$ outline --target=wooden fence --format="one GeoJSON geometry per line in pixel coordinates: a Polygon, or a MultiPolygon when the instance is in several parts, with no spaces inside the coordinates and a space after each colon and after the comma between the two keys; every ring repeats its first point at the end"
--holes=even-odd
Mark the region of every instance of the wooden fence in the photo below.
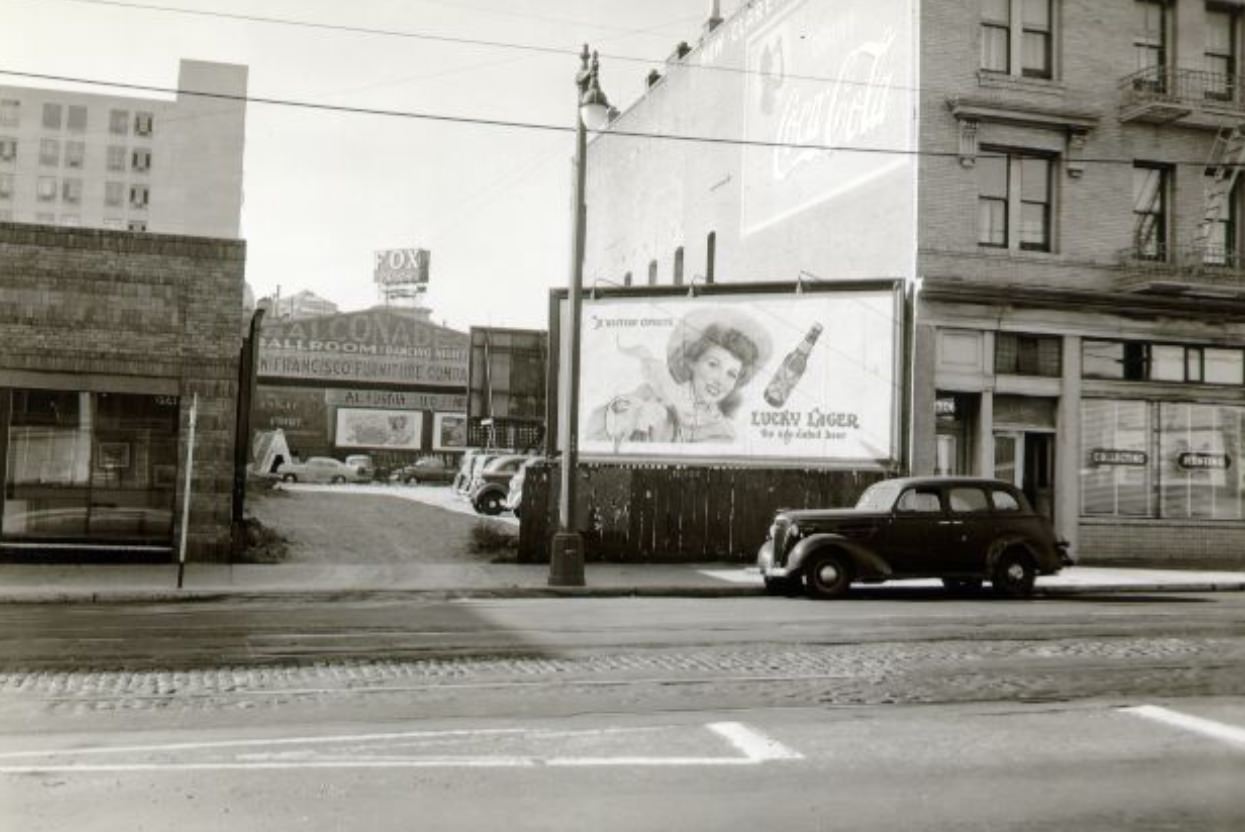
{"type": "MultiPolygon", "coordinates": [[[[887,475],[877,471],[844,471],[644,465],[580,465],[577,501],[588,561],[641,562],[752,561],[777,508],[851,507],[864,488],[887,475]]],[[[547,562],[550,539],[557,526],[558,467],[555,463],[530,467],[525,477],[519,549],[520,562],[547,562]]]]}

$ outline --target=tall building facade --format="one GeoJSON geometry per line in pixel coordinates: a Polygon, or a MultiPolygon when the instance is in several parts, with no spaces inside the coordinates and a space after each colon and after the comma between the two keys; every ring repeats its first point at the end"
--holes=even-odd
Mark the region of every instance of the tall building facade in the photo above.
{"type": "Polygon", "coordinates": [[[969,473],[1013,480],[1088,562],[1245,562],[1245,286],[1240,169],[1245,160],[1245,80],[1240,67],[1245,6],[1198,0],[906,0],[820,4],[806,0],[744,3],[690,49],[678,49],[646,94],[589,145],[586,279],[633,285],[900,277],[915,286],[908,354],[908,467],[915,473],[969,473]],[[677,135],[691,140],[654,139],[626,133],[677,135]]]}
{"type": "Polygon", "coordinates": [[[26,87],[0,86],[0,221],[102,228],[235,239],[239,237],[247,81],[246,66],[181,60],[175,99],[127,97],[26,87]]]}

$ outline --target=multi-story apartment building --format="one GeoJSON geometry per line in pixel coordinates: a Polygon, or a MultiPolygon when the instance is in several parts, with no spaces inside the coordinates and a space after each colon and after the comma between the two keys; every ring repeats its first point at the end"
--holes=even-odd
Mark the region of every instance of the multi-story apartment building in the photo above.
{"type": "Polygon", "coordinates": [[[170,99],[127,97],[27,87],[0,86],[0,220],[238,239],[241,207],[247,70],[244,66],[184,60],[180,64],[177,97],[170,99]]]}
{"type": "MultiPolygon", "coordinates": [[[[695,47],[675,50],[663,74],[588,147],[586,280],[636,284],[904,278],[916,287],[909,343],[908,467],[915,473],[969,473],[1013,479],[1087,561],[1245,560],[1245,234],[1240,166],[1245,163],[1244,4],[1190,0],[861,0],[823,4],[805,0],[753,0],[710,27],[695,47]]],[[[604,88],[614,67],[602,66],[604,88]]]]}

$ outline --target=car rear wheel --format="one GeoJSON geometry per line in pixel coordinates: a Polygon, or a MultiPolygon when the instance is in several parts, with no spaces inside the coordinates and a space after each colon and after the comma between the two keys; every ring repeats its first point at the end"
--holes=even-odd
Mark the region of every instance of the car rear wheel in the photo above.
{"type": "Polygon", "coordinates": [[[298,481],[297,476],[291,473],[288,473],[282,476],[282,481],[285,482],[294,483],[298,481]]]}
{"type": "Polygon", "coordinates": [[[949,593],[956,595],[971,595],[975,594],[981,590],[983,584],[983,580],[978,578],[943,578],[942,583],[949,593]]]}
{"type": "Polygon", "coordinates": [[[502,500],[501,496],[495,493],[487,493],[482,495],[476,500],[475,505],[476,510],[480,513],[491,516],[500,514],[503,508],[502,500]]]}
{"type": "Polygon", "coordinates": [[[404,479],[404,483],[410,485],[418,485],[419,481],[418,477],[414,476],[408,476],[404,479]]]}
{"type": "Polygon", "coordinates": [[[851,562],[846,556],[838,552],[828,552],[815,555],[807,563],[804,570],[806,591],[809,597],[823,599],[841,597],[847,593],[853,577],[851,562]]]}
{"type": "Polygon", "coordinates": [[[1024,551],[1013,548],[1006,551],[997,559],[992,575],[992,588],[997,595],[1008,598],[1026,598],[1032,595],[1036,574],[1032,558],[1024,551]]]}

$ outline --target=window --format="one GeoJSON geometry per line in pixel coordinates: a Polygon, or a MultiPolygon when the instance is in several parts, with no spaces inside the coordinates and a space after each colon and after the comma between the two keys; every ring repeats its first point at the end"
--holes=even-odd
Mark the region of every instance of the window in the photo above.
{"type": "Polygon", "coordinates": [[[0,200],[7,200],[12,198],[14,186],[14,176],[11,174],[0,174],[0,200]]]}
{"type": "Polygon", "coordinates": [[[12,99],[0,99],[0,125],[7,126],[18,126],[20,122],[20,101],[12,99]]]}
{"type": "Polygon", "coordinates": [[[71,179],[66,178],[62,183],[62,198],[65,203],[76,204],[81,202],[82,192],[82,179],[71,179]]]}
{"type": "Polygon", "coordinates": [[[12,162],[16,160],[17,144],[16,139],[7,137],[0,137],[0,162],[12,162]]]}
{"type": "Polygon", "coordinates": [[[76,227],[80,225],[80,217],[75,214],[67,214],[61,216],[60,225],[68,227],[76,227]]]}
{"type": "Polygon", "coordinates": [[[1239,349],[1219,348],[1187,344],[1162,344],[1137,341],[1102,341],[1086,339],[1083,343],[1082,376],[1092,378],[1169,382],[1238,385],[1245,384],[1245,351],[1239,349]]]}
{"type": "Polygon", "coordinates": [[[149,112],[135,112],[134,133],[139,136],[151,136],[153,127],[153,115],[149,112]]]}
{"type": "Polygon", "coordinates": [[[1133,255],[1144,260],[1165,261],[1168,255],[1167,238],[1167,206],[1170,187],[1170,169],[1165,166],[1147,163],[1135,163],[1133,167],[1133,255]]]}
{"type": "Polygon", "coordinates": [[[53,177],[39,177],[36,184],[36,193],[39,201],[54,201],[57,193],[57,180],[53,177]]]}
{"type": "Polygon", "coordinates": [[[1240,483],[1239,466],[1245,446],[1242,436],[1245,425],[1245,408],[1237,406],[1162,402],[1157,405],[1159,432],[1159,458],[1156,462],[1159,497],[1159,516],[1182,519],[1240,520],[1245,514],[1245,492],[1240,483]]]}
{"type": "Polygon", "coordinates": [[[62,123],[62,105],[55,103],[44,103],[42,124],[45,129],[51,129],[60,130],[62,123]]]}
{"type": "Polygon", "coordinates": [[[648,285],[657,285],[657,260],[653,260],[649,262],[648,271],[648,285]]]}
{"type": "Polygon", "coordinates": [[[143,209],[147,207],[149,200],[149,188],[145,185],[134,185],[130,187],[129,196],[130,207],[137,209],[143,209]]]}
{"type": "Polygon", "coordinates": [[[1056,336],[1043,336],[1000,332],[995,334],[995,373],[1006,374],[1058,377],[1062,374],[1062,339],[1056,336]]]}
{"type": "Polygon", "coordinates": [[[125,167],[126,148],[122,146],[109,146],[107,149],[107,169],[111,171],[123,171],[125,167]]]}
{"type": "Polygon", "coordinates": [[[705,281],[708,285],[714,282],[715,270],[716,242],[716,232],[712,231],[708,233],[706,243],[706,264],[705,281]]]}
{"type": "Polygon", "coordinates": [[[983,0],[981,24],[981,68],[988,72],[1018,75],[1036,78],[1052,78],[1053,22],[1052,0],[983,0]],[[1013,60],[1014,55],[1020,55],[1019,63],[1013,60]],[[1019,26],[1014,25],[1013,21],[1019,21],[1019,26]]]}
{"type": "Polygon", "coordinates": [[[1144,380],[1148,379],[1149,345],[1143,342],[1098,341],[1087,339],[1082,342],[1082,373],[1085,378],[1093,378],[1135,380],[1144,380]]]}
{"type": "Polygon", "coordinates": [[[129,220],[127,224],[127,230],[134,232],[145,232],[147,229],[147,223],[143,220],[129,220]]]}
{"type": "Polygon", "coordinates": [[[84,164],[85,150],[85,143],[81,141],[67,141],[65,147],[65,166],[73,168],[82,168],[84,164]]]}
{"type": "Polygon", "coordinates": [[[67,126],[70,131],[79,132],[85,132],[87,125],[87,107],[80,105],[71,105],[68,107],[67,120],[67,126]]]}
{"type": "Polygon", "coordinates": [[[684,250],[681,246],[675,249],[673,264],[673,283],[677,286],[683,284],[684,250]]]}
{"type": "Polygon", "coordinates": [[[1146,517],[1151,515],[1151,472],[1150,465],[1151,411],[1149,403],[1140,401],[1086,399],[1081,404],[1081,514],[1090,515],[1146,517]]]}
{"type": "Polygon", "coordinates": [[[1203,349],[1203,382],[1210,384],[1221,384],[1238,385],[1245,384],[1245,353],[1238,349],[1218,349],[1209,347],[1203,349]]]}
{"type": "Polygon", "coordinates": [[[1205,21],[1205,42],[1204,59],[1207,76],[1204,94],[1207,99],[1229,100],[1233,97],[1236,69],[1236,10],[1228,7],[1207,4],[1205,21]]]}
{"type": "Polygon", "coordinates": [[[1052,218],[1051,191],[1051,159],[1044,157],[1020,154],[998,149],[985,151],[976,164],[978,184],[978,242],[980,246],[1035,251],[1050,251],[1052,218]],[[1016,215],[1021,219],[1018,225],[1011,221],[1016,215]]]}
{"type": "Polygon", "coordinates": [[[1167,62],[1166,47],[1167,39],[1166,0],[1134,0],[1134,52],[1137,71],[1144,73],[1137,79],[1158,91],[1165,89],[1165,73],[1167,62]]]}
{"type": "Polygon", "coordinates": [[[149,170],[151,162],[151,150],[140,148],[136,148],[131,155],[131,169],[138,172],[145,172],[149,170]]]}
{"type": "Polygon", "coordinates": [[[105,204],[111,206],[117,206],[121,205],[123,200],[124,186],[121,182],[109,181],[105,183],[105,204]]]}
{"type": "Polygon", "coordinates": [[[58,166],[60,158],[60,142],[56,139],[42,139],[40,142],[40,164],[46,166],[58,166]]]}
{"type": "Polygon", "coordinates": [[[917,487],[906,490],[895,504],[895,512],[900,513],[941,513],[941,499],[937,489],[917,487]]]}
{"type": "Polygon", "coordinates": [[[993,507],[996,512],[1019,512],[1021,507],[1019,502],[1014,495],[1007,491],[999,489],[995,489],[990,492],[993,507]]]}
{"type": "Polygon", "coordinates": [[[114,134],[121,135],[125,135],[128,133],[129,121],[129,112],[125,110],[110,110],[109,131],[114,134]]]}
{"type": "Polygon", "coordinates": [[[1232,180],[1231,190],[1225,193],[1224,188],[1230,174],[1226,171],[1219,171],[1213,168],[1206,171],[1206,175],[1211,180],[1204,183],[1206,196],[1202,232],[1205,236],[1204,249],[1200,252],[1203,265],[1235,265],[1239,260],[1238,227],[1239,205],[1241,197],[1240,176],[1232,180]]]}
{"type": "Polygon", "coordinates": [[[949,499],[950,511],[958,513],[983,513],[989,511],[989,503],[985,491],[979,488],[971,487],[954,487],[949,490],[949,499]]]}

